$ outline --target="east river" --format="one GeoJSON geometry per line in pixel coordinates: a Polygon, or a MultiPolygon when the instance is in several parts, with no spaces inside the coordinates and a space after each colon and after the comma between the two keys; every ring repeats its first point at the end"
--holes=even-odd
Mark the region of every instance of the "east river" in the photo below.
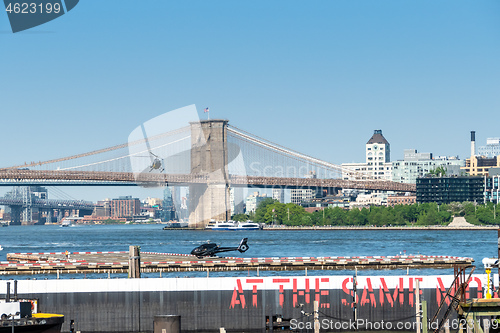
{"type": "MultiPolygon", "coordinates": [[[[6,261],[6,253],[25,253],[99,251],[128,251],[129,245],[140,245],[141,251],[152,252],[183,253],[188,254],[195,247],[209,240],[223,246],[236,246],[243,237],[248,237],[249,250],[245,253],[229,252],[226,256],[257,257],[312,257],[335,256],[385,256],[405,254],[443,255],[472,257],[475,261],[476,273],[485,273],[481,261],[485,257],[497,257],[497,230],[491,230],[290,230],[236,231],[222,232],[216,231],[174,230],[162,230],[163,225],[78,225],[64,228],[57,226],[12,226],[0,228],[0,245],[4,248],[0,253],[0,261],[6,261]]],[[[406,269],[393,271],[361,271],[357,274],[370,275],[394,275],[407,274],[406,269]]],[[[434,270],[411,270],[410,274],[453,274],[452,269],[434,270]]],[[[255,274],[255,272],[213,272],[210,276],[232,276],[255,274]]],[[[348,271],[309,271],[309,275],[321,275],[352,274],[348,271]]],[[[207,273],[193,272],[163,273],[163,276],[203,276],[207,273]]],[[[305,274],[301,271],[287,272],[261,272],[262,275],[282,275],[305,274]]],[[[73,274],[65,274],[60,278],[80,278],[81,276],[73,274]]],[[[26,276],[23,278],[55,278],[52,276],[26,276]]],[[[147,273],[142,276],[158,277],[158,273],[147,273]]],[[[85,277],[108,277],[103,275],[92,274],[85,277]]],[[[14,277],[0,276],[0,280],[14,277]]],[[[118,274],[114,277],[123,277],[125,274],[118,274]]]]}

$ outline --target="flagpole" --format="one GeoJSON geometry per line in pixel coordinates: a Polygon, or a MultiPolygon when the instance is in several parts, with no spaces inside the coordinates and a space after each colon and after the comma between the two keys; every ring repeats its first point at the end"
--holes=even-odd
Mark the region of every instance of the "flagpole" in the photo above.
{"type": "Polygon", "coordinates": [[[207,112],[208,120],[210,120],[209,112],[209,108],[207,112]]]}

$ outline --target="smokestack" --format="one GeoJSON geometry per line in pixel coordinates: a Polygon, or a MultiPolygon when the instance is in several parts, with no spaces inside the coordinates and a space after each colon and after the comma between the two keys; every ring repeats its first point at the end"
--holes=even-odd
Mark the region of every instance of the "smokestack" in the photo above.
{"type": "Polygon", "coordinates": [[[474,155],[475,157],[475,150],[476,152],[475,145],[475,131],[471,131],[471,159],[474,155]]]}

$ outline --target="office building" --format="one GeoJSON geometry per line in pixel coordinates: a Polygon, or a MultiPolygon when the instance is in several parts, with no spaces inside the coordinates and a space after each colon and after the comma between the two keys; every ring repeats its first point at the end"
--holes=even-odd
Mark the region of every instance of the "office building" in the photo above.
{"type": "Polygon", "coordinates": [[[387,205],[390,206],[394,207],[396,205],[411,205],[415,203],[416,203],[416,195],[393,195],[387,197],[387,205]]]}
{"type": "Polygon", "coordinates": [[[417,179],[416,186],[416,199],[418,203],[433,202],[440,204],[448,204],[452,202],[462,202],[466,201],[475,202],[483,202],[484,198],[484,177],[460,176],[446,176],[444,177],[422,177],[417,179]]]}
{"type": "Polygon", "coordinates": [[[489,158],[484,157],[480,156],[470,156],[472,157],[466,160],[465,166],[461,168],[471,176],[488,176],[488,172],[490,168],[500,167],[500,156],[489,158]]]}
{"type": "Polygon", "coordinates": [[[281,203],[284,203],[285,199],[285,192],[283,188],[273,188],[272,191],[272,196],[273,200],[276,200],[281,203]]]}
{"type": "Polygon", "coordinates": [[[175,199],[175,194],[176,188],[174,187],[167,186],[164,190],[163,196],[161,217],[162,221],[171,221],[176,220],[178,219],[175,202],[174,197],[175,199]]]}
{"type": "Polygon", "coordinates": [[[365,145],[365,163],[343,163],[341,166],[345,169],[356,172],[353,174],[347,171],[342,171],[342,178],[346,180],[363,179],[376,179],[389,180],[391,179],[392,165],[390,162],[390,145],[383,135],[381,130],[375,130],[372,136],[365,145]]]}
{"type": "Polygon", "coordinates": [[[245,210],[247,214],[251,213],[255,211],[259,203],[265,199],[268,198],[266,194],[260,195],[259,192],[254,192],[254,193],[248,196],[245,200],[246,209],[245,210]]]}
{"type": "Polygon", "coordinates": [[[500,155],[500,138],[487,138],[486,146],[484,146],[478,147],[478,154],[479,156],[483,156],[489,158],[495,157],[500,155]]]}
{"type": "Polygon", "coordinates": [[[291,189],[290,192],[291,197],[291,201],[292,203],[300,205],[302,202],[311,200],[316,197],[316,193],[317,192],[312,189],[291,189]]]}
{"type": "Polygon", "coordinates": [[[301,205],[306,211],[311,213],[313,212],[322,210],[326,208],[332,208],[339,207],[345,209],[349,209],[351,202],[356,200],[356,194],[352,195],[328,195],[321,198],[314,198],[310,200],[301,202],[301,205]]]}
{"type": "Polygon", "coordinates": [[[242,188],[236,188],[232,187],[231,189],[230,187],[230,204],[231,214],[234,215],[239,214],[243,214],[244,212],[243,190],[242,188]]]}
{"type": "Polygon", "coordinates": [[[460,169],[466,172],[471,176],[488,176],[488,170],[493,167],[500,167],[500,155],[498,156],[486,157],[488,156],[480,156],[476,155],[475,146],[476,148],[475,135],[475,131],[471,131],[471,157],[466,160],[465,166],[460,169]]]}
{"type": "Polygon", "coordinates": [[[130,196],[121,196],[117,199],[111,200],[111,217],[130,217],[136,215],[141,215],[141,206],[139,198],[133,198],[130,196]]]}
{"type": "Polygon", "coordinates": [[[500,203],[500,168],[489,168],[489,176],[484,180],[486,181],[485,186],[485,202],[492,202],[496,204],[500,203]]]}
{"type": "Polygon", "coordinates": [[[434,158],[432,153],[419,153],[414,149],[404,149],[404,161],[392,161],[392,182],[409,183],[415,184],[417,179],[426,175],[432,171],[440,167],[444,168],[446,171],[446,175],[460,175],[461,171],[461,167],[465,166],[465,161],[461,160],[454,156],[452,157],[441,156],[434,158]]]}
{"type": "MultiPolygon", "coordinates": [[[[292,203],[300,205],[301,203],[305,201],[309,201],[314,198],[321,197],[322,197],[322,194],[319,189],[300,188],[298,189],[292,189],[290,190],[291,200],[292,203]]],[[[312,171],[303,178],[317,178],[316,172],[312,171]]]]}

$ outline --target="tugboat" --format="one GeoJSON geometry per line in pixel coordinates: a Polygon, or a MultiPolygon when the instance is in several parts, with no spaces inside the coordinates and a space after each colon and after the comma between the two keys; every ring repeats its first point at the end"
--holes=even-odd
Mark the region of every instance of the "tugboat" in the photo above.
{"type": "Polygon", "coordinates": [[[44,313],[31,313],[31,302],[17,302],[6,302],[0,303],[0,333],[20,332],[31,333],[60,333],[62,325],[64,321],[64,315],[44,313]]]}
{"type": "Polygon", "coordinates": [[[34,301],[24,300],[17,300],[17,281],[14,281],[14,300],[10,300],[10,282],[7,282],[7,293],[6,299],[0,300],[0,333],[20,332],[25,333],[60,333],[62,325],[64,322],[64,315],[59,314],[41,313],[33,313],[33,310],[35,310],[34,301]]]}

